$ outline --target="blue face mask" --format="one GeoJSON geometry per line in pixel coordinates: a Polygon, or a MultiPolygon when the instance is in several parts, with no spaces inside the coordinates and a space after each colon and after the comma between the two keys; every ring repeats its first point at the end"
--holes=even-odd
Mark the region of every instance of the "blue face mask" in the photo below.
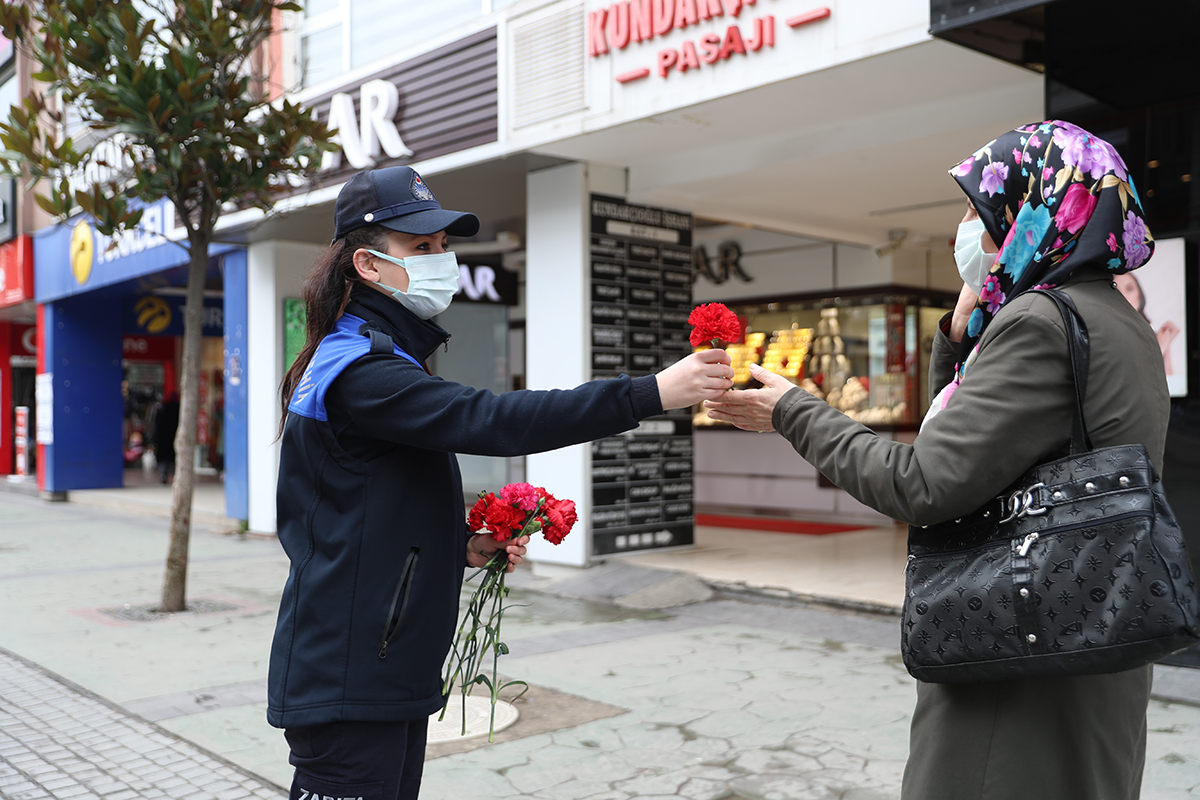
{"type": "Polygon", "coordinates": [[[454,252],[418,255],[400,259],[368,248],[369,253],[404,268],[409,276],[408,291],[403,291],[378,282],[379,286],[389,291],[397,301],[421,318],[427,320],[445,311],[449,306],[458,288],[459,269],[454,252]]]}

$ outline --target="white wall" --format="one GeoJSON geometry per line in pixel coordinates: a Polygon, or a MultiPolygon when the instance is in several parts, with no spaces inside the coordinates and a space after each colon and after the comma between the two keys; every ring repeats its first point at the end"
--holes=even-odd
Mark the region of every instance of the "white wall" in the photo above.
{"type": "Polygon", "coordinates": [[[752,278],[749,282],[733,275],[718,285],[705,276],[699,276],[693,288],[695,303],[724,302],[832,292],[836,290],[894,284],[956,292],[961,285],[948,240],[907,244],[893,252],[879,257],[874,248],[851,244],[819,242],[803,237],[731,225],[697,228],[694,241],[704,247],[715,269],[719,247],[723,242],[736,241],[743,249],[740,261],[743,271],[752,278]]]}
{"type": "Polygon", "coordinates": [[[248,255],[248,341],[249,525],[251,531],[271,533],[276,532],[276,508],[275,493],[278,470],[279,444],[276,439],[280,418],[278,394],[283,375],[283,299],[300,296],[302,280],[324,247],[312,244],[273,240],[250,244],[248,255]]]}
{"type": "MultiPolygon", "coordinates": [[[[546,389],[576,386],[589,378],[587,247],[588,249],[587,166],[575,163],[531,173],[527,179],[526,315],[526,380],[529,389],[546,389]]],[[[575,500],[580,521],[573,532],[560,545],[552,546],[539,537],[529,544],[531,560],[576,566],[586,565],[590,548],[590,525],[591,505],[589,447],[580,445],[528,456],[526,460],[526,480],[561,498],[575,500]]]]}

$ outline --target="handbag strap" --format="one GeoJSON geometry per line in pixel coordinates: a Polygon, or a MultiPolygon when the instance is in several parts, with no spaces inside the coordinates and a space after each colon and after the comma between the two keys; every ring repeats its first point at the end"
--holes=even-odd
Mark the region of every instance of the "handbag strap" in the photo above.
{"type": "Polygon", "coordinates": [[[1062,315],[1065,327],[1074,387],[1074,401],[1070,451],[1070,455],[1074,456],[1093,449],[1083,416],[1083,400],[1086,390],[1090,357],[1090,340],[1086,324],[1071,298],[1062,291],[1054,289],[1033,289],[1032,291],[1046,296],[1054,302],[1062,315]]]}

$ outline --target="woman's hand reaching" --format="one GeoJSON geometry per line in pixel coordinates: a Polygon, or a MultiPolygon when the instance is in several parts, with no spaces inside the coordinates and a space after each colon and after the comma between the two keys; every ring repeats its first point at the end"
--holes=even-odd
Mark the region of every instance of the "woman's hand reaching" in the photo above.
{"type": "Polygon", "coordinates": [[[722,349],[711,349],[687,356],[656,375],[661,403],[664,410],[690,407],[704,400],[719,398],[727,389],[732,387],[733,372],[729,355],[722,349]]]}
{"type": "Polygon", "coordinates": [[[710,418],[731,423],[742,429],[762,432],[774,430],[772,420],[773,411],[781,397],[796,386],[789,381],[757,365],[750,365],[751,376],[763,384],[763,388],[724,393],[718,400],[709,400],[704,403],[710,418]]]}

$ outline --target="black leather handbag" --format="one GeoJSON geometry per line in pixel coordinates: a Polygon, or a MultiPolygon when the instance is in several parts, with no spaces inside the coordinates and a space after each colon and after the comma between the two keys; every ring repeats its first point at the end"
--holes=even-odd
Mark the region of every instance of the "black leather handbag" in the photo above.
{"type": "Polygon", "coordinates": [[[924,527],[910,526],[902,632],[902,656],[910,675],[925,682],[977,682],[1044,676],[1117,672],[1142,666],[1200,641],[1200,598],[1178,524],[1166,500],[1157,472],[1142,444],[1093,449],[1082,416],[1090,349],[1086,326],[1069,296],[1057,291],[1038,290],[1057,303],[1066,324],[1076,398],[1069,456],[1035,466],[1006,492],[967,517],[924,527]]]}

